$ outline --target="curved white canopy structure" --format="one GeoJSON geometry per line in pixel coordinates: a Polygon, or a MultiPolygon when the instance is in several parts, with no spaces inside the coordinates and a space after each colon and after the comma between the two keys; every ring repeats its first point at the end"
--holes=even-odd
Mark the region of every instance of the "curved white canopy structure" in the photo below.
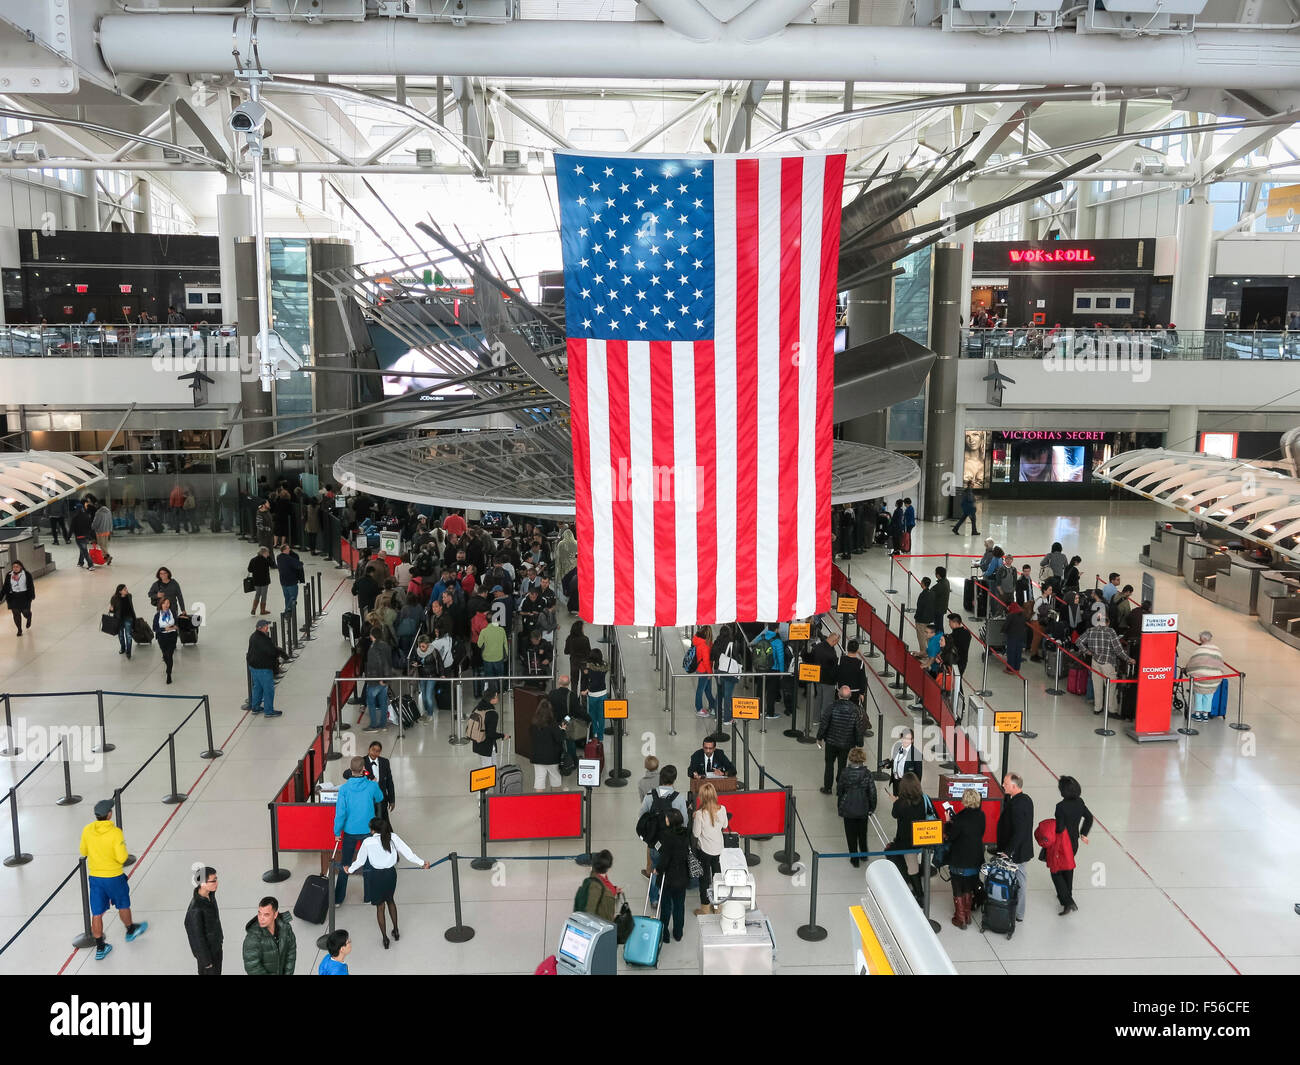
{"type": "Polygon", "coordinates": [[[1300,560],[1300,479],[1278,470],[1219,456],[1154,449],[1143,449],[1119,454],[1100,466],[1094,476],[1178,511],[1194,519],[1265,544],[1292,559],[1300,560]]]}
{"type": "Polygon", "coordinates": [[[21,514],[38,509],[52,501],[74,493],[103,478],[105,474],[97,467],[76,455],[38,451],[0,453],[0,526],[21,514]]]}

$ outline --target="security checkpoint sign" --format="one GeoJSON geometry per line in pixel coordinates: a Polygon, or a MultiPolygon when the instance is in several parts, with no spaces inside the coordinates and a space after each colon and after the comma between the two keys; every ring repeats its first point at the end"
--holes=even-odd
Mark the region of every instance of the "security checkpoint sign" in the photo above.
{"type": "Polygon", "coordinates": [[[605,700],[604,705],[604,716],[608,719],[626,719],[628,716],[628,704],[626,700],[605,700]]]}
{"type": "Polygon", "coordinates": [[[912,822],[912,846],[916,847],[936,845],[943,843],[942,831],[943,823],[937,819],[933,820],[916,821],[912,822]]]}
{"type": "Polygon", "coordinates": [[[820,665],[814,664],[801,663],[799,667],[799,672],[798,679],[802,682],[808,681],[813,682],[820,682],[821,669],[820,665]]]}
{"type": "Polygon", "coordinates": [[[858,599],[854,597],[840,597],[837,602],[835,610],[842,614],[856,614],[858,607],[858,599]]]}
{"type": "Polygon", "coordinates": [[[585,787],[596,787],[600,785],[601,763],[599,759],[579,759],[578,764],[578,785],[585,787]]]}
{"type": "Polygon", "coordinates": [[[471,794],[495,788],[497,770],[494,764],[470,771],[470,790],[471,794]]]}
{"type": "Polygon", "coordinates": [[[789,637],[790,641],[807,640],[811,638],[811,623],[791,623],[789,626],[789,637]]]}
{"type": "Polygon", "coordinates": [[[1178,632],[1178,616],[1174,614],[1147,614],[1142,619],[1142,633],[1140,657],[1138,666],[1136,718],[1133,731],[1136,735],[1153,734],[1166,734],[1170,732],[1175,675],[1178,632]]]}
{"type": "Polygon", "coordinates": [[[760,701],[755,698],[743,698],[733,697],[732,702],[732,717],[738,720],[758,720],[760,715],[760,701]]]}

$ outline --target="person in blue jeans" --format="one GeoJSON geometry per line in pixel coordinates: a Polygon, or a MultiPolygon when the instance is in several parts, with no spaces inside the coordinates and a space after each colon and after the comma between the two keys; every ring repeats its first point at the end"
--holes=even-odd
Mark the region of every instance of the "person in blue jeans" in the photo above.
{"type": "Polygon", "coordinates": [[[296,553],[292,551],[287,542],[281,545],[280,553],[275,560],[284,599],[284,611],[290,614],[295,608],[299,592],[299,584],[305,580],[304,566],[296,553]]]}
{"type": "Polygon", "coordinates": [[[598,650],[592,650],[586,666],[583,671],[583,684],[588,696],[588,711],[591,721],[591,732],[596,741],[603,741],[605,730],[604,704],[607,697],[607,668],[604,663],[602,653],[598,650]]]}
{"type": "Polygon", "coordinates": [[[274,709],[274,696],[275,692],[274,671],[277,661],[288,657],[286,652],[276,646],[269,633],[270,623],[268,619],[259,619],[256,624],[255,631],[250,637],[246,658],[252,685],[249,707],[252,714],[262,714],[269,719],[283,715],[274,709]]]}
{"type": "MultiPolygon", "coordinates": [[[[684,797],[674,788],[678,773],[675,765],[663,765],[659,771],[659,784],[646,795],[640,809],[640,814],[646,814],[655,809],[665,813],[670,809],[678,812],[683,826],[686,820],[687,809],[684,797]]],[[[650,876],[649,901],[650,905],[657,905],[660,897],[661,877],[655,872],[646,874],[650,876]]],[[[651,867],[656,870],[659,868],[659,850],[652,846],[649,849],[651,867]]]]}
{"type": "Polygon", "coordinates": [[[347,867],[352,864],[360,844],[371,834],[370,823],[374,817],[376,804],[384,801],[383,793],[377,782],[365,776],[365,759],[355,755],[349,762],[349,777],[338,790],[334,827],[339,862],[335,894],[335,905],[342,905],[345,899],[348,876],[347,867]]]}
{"type": "MultiPolygon", "coordinates": [[[[366,732],[380,731],[387,726],[388,698],[388,687],[384,680],[367,680],[365,687],[365,699],[369,714],[369,723],[366,732]]],[[[393,668],[391,646],[379,634],[375,634],[366,659],[365,672],[368,678],[382,678],[389,675],[393,668]]]]}
{"type": "Polygon", "coordinates": [[[663,942],[668,942],[670,930],[674,941],[681,942],[684,932],[685,899],[690,880],[688,857],[690,838],[685,826],[685,820],[677,809],[671,809],[666,816],[666,828],[661,832],[658,863],[658,872],[663,881],[662,900],[663,942]]]}
{"type": "Polygon", "coordinates": [[[711,674],[712,632],[711,627],[706,625],[699,628],[691,641],[695,652],[695,669],[698,679],[695,695],[695,709],[698,716],[710,716],[717,709],[712,687],[713,679],[711,674]],[[710,709],[706,712],[703,708],[706,698],[710,709]]]}

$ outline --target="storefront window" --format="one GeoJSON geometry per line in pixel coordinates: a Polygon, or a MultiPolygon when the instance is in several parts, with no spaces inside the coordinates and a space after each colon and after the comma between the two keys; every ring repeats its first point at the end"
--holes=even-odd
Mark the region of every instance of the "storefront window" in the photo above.
{"type": "MultiPolygon", "coordinates": [[[[311,343],[310,287],[308,242],[304,239],[272,239],[269,243],[272,315],[274,327],[291,350],[302,355],[305,361],[310,361],[311,343]]],[[[308,423],[312,408],[311,374],[299,371],[275,382],[275,398],[278,432],[285,432],[308,423]]]]}

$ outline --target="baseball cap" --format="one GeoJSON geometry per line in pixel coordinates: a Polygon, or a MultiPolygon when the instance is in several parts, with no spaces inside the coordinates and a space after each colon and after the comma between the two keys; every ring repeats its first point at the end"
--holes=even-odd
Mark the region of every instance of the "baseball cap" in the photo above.
{"type": "Polygon", "coordinates": [[[493,586],[491,590],[493,594],[500,592],[504,592],[504,587],[498,584],[493,586]]]}
{"type": "Polygon", "coordinates": [[[113,812],[114,808],[114,803],[112,799],[103,799],[96,803],[94,807],[94,813],[97,818],[102,818],[107,816],[113,812]]]}

